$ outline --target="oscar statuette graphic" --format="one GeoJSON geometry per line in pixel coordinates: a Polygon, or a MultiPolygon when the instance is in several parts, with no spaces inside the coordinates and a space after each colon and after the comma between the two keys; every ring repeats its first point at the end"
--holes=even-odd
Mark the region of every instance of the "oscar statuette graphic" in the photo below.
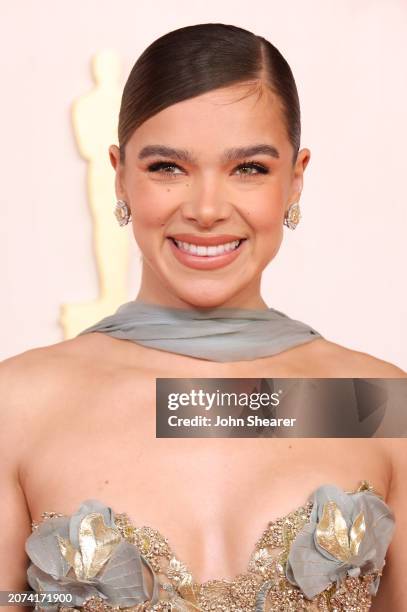
{"type": "Polygon", "coordinates": [[[92,56],[92,74],[95,84],[89,93],[77,98],[72,105],[72,120],[76,144],[81,157],[87,162],[87,200],[92,222],[92,240],[99,284],[99,294],[96,299],[87,302],[65,304],[61,306],[60,321],[65,338],[71,338],[99,319],[110,314],[122,303],[128,299],[128,286],[129,246],[128,232],[119,227],[113,215],[115,199],[113,170],[110,165],[108,153],[109,146],[117,141],[117,128],[121,97],[121,79],[120,58],[114,50],[103,50],[92,56]]]}

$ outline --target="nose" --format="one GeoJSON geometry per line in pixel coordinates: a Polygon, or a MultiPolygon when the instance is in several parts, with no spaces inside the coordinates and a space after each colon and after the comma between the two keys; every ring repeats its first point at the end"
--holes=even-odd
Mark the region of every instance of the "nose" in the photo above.
{"type": "Polygon", "coordinates": [[[214,179],[201,179],[199,182],[195,183],[191,190],[191,194],[189,199],[182,204],[182,215],[186,220],[194,222],[202,227],[210,227],[221,221],[228,219],[233,211],[233,206],[227,199],[227,195],[225,190],[220,183],[220,182],[214,179]]]}

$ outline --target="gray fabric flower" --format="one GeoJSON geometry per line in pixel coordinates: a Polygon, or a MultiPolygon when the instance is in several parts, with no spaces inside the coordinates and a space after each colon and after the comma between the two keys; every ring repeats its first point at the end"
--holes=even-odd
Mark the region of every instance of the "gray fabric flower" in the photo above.
{"type": "MultiPolygon", "coordinates": [[[[291,545],[286,566],[286,577],[293,584],[299,587],[308,599],[312,599],[335,582],[339,584],[347,575],[355,577],[381,570],[385,562],[385,557],[394,529],[394,515],[386,503],[375,494],[369,491],[364,491],[348,494],[333,485],[324,485],[316,490],[312,498],[313,506],[309,521],[297,535],[291,545]]],[[[372,594],[376,594],[379,583],[378,577],[373,584],[372,594]]]]}
{"type": "MultiPolygon", "coordinates": [[[[27,539],[25,549],[32,563],[27,570],[28,583],[35,592],[51,591],[58,593],[72,594],[73,600],[69,606],[81,606],[90,596],[99,596],[110,604],[125,607],[133,606],[151,599],[145,588],[142,566],[144,562],[151,571],[151,566],[141,555],[137,547],[124,539],[115,526],[113,510],[98,501],[90,499],[82,503],[78,511],[70,517],[53,517],[43,521],[27,539]]],[[[153,602],[157,597],[157,584],[153,573],[153,602]]],[[[51,610],[56,610],[59,606],[46,606],[51,610]]]]}

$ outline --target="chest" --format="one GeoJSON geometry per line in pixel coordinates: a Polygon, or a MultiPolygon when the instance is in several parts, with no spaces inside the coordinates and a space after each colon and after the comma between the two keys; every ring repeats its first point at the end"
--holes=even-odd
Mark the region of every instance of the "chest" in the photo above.
{"type": "Polygon", "coordinates": [[[23,485],[32,518],[37,521],[43,511],[74,513],[84,499],[98,499],[118,512],[127,512],[135,525],[147,525],[157,529],[167,537],[180,558],[188,561],[197,578],[203,580],[226,575],[232,576],[244,570],[255,543],[269,521],[285,515],[305,503],[310,493],[322,484],[333,483],[347,490],[353,490],[361,479],[367,479],[381,492],[386,493],[389,477],[385,461],[372,440],[284,439],[183,438],[173,439],[155,437],[155,378],[121,371],[108,376],[89,378],[87,383],[67,386],[57,402],[44,408],[44,417],[33,431],[30,456],[24,467],[23,485]]]}

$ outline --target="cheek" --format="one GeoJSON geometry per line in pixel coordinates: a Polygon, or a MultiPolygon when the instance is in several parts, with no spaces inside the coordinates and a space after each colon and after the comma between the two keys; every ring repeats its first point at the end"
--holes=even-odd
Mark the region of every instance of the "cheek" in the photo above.
{"type": "Polygon", "coordinates": [[[276,190],[263,194],[260,198],[258,194],[249,205],[245,209],[245,217],[248,222],[258,237],[266,236],[270,237],[280,232],[284,217],[284,200],[283,195],[276,190]]]}
{"type": "Polygon", "coordinates": [[[253,253],[260,269],[264,269],[268,264],[276,255],[279,249],[283,239],[283,224],[285,207],[283,190],[275,189],[267,192],[260,198],[258,193],[250,205],[245,210],[244,216],[255,236],[255,240],[253,244],[253,253]]]}
{"type": "Polygon", "coordinates": [[[176,205],[176,200],[175,191],[170,187],[156,186],[140,181],[132,186],[131,194],[129,203],[132,214],[134,231],[138,234],[154,230],[165,225],[168,219],[176,205]]]}

